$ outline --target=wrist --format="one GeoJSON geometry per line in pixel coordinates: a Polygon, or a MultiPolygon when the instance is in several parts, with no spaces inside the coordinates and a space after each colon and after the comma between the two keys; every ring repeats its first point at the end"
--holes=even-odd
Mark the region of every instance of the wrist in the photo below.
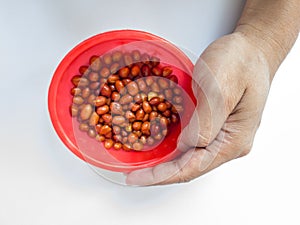
{"type": "Polygon", "coordinates": [[[264,54],[266,59],[269,63],[272,79],[278,68],[286,56],[293,45],[298,35],[300,26],[300,4],[295,0],[288,1],[282,0],[248,0],[243,13],[236,27],[235,32],[240,34],[264,54]]]}

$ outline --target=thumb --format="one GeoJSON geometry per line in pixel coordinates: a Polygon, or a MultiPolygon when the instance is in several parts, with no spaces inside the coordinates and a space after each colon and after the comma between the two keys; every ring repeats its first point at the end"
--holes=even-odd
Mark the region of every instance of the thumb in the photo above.
{"type": "Polygon", "coordinates": [[[222,93],[221,89],[215,77],[212,72],[209,68],[207,64],[200,58],[197,62],[194,68],[193,79],[193,86],[192,86],[195,97],[196,95],[197,102],[196,109],[191,118],[190,122],[183,130],[179,139],[178,148],[184,151],[188,150],[191,147],[197,146],[198,147],[205,147],[209,145],[215,138],[219,132],[225,121],[227,116],[225,109],[225,104],[224,97],[222,93]]]}

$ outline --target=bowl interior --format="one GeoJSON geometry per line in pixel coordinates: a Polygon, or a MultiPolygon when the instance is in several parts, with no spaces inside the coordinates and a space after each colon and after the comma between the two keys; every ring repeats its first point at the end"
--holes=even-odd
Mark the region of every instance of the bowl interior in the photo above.
{"type": "Polygon", "coordinates": [[[99,34],[83,42],[70,51],[60,64],[55,72],[50,85],[48,96],[48,103],[50,116],[54,127],[60,138],[63,142],[72,152],[85,161],[95,166],[109,170],[126,172],[155,165],[172,159],[180,154],[180,151],[176,149],[177,141],[181,131],[188,123],[195,108],[196,101],[191,88],[192,77],[191,75],[193,67],[191,62],[184,53],[175,46],[161,38],[145,32],[130,30],[120,30],[99,34]],[[184,113],[180,114],[180,123],[170,127],[170,131],[160,144],[148,151],[134,152],[136,151],[125,151],[121,150],[117,151],[112,149],[108,150],[104,148],[103,144],[98,142],[79,130],[78,122],[69,114],[69,106],[71,105],[73,96],[69,93],[72,87],[71,78],[79,73],[79,68],[84,65],[89,65],[89,60],[91,56],[96,55],[100,56],[117,50],[128,52],[138,49],[141,53],[145,53],[159,58],[162,66],[168,65],[172,67],[174,73],[178,79],[178,85],[183,89],[184,104],[184,113]]]}

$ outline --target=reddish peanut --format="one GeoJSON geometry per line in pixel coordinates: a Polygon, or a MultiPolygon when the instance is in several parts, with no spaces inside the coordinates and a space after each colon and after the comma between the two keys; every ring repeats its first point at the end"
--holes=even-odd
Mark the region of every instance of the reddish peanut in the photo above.
{"type": "Polygon", "coordinates": [[[106,65],[110,65],[112,62],[112,56],[109,54],[107,54],[103,56],[103,61],[106,65]]]}
{"type": "Polygon", "coordinates": [[[142,150],[144,146],[143,145],[142,143],[138,142],[137,142],[132,145],[134,150],[138,151],[142,150]]]}
{"type": "Polygon", "coordinates": [[[86,106],[85,104],[81,110],[80,115],[80,117],[82,120],[86,120],[90,118],[89,117],[91,116],[92,113],[92,109],[93,110],[91,105],[90,104],[86,104],[86,106]]]}
{"type": "Polygon", "coordinates": [[[112,92],[110,87],[106,84],[104,84],[102,88],[100,94],[101,92],[101,95],[106,97],[110,97],[111,93],[112,92]]]}
{"type": "Polygon", "coordinates": [[[116,125],[120,125],[124,123],[125,122],[125,118],[122,116],[114,116],[112,119],[112,123],[116,125]]]}
{"type": "Polygon", "coordinates": [[[123,104],[127,104],[133,101],[133,97],[131,95],[127,94],[123,96],[122,96],[119,101],[119,103],[123,105],[123,104]]]}
{"type": "Polygon", "coordinates": [[[142,103],[142,106],[145,113],[149,113],[153,110],[152,109],[150,105],[149,102],[145,101],[142,103]]]}
{"type": "Polygon", "coordinates": [[[82,90],[82,95],[81,93],[82,98],[87,98],[90,94],[91,92],[89,88],[87,87],[82,90]]]}
{"type": "Polygon", "coordinates": [[[102,115],[108,113],[109,111],[109,106],[107,105],[102,105],[104,106],[97,107],[96,111],[98,115],[102,115]]]}
{"type": "Polygon", "coordinates": [[[136,113],[136,120],[143,120],[143,119],[145,115],[145,111],[144,113],[143,109],[139,109],[136,113]]]}
{"type": "Polygon", "coordinates": [[[104,123],[109,124],[112,122],[112,115],[110,114],[104,114],[103,113],[102,118],[104,122],[104,123]]]}
{"type": "Polygon", "coordinates": [[[136,82],[133,81],[131,82],[126,86],[129,94],[133,96],[136,96],[134,95],[138,94],[139,90],[138,86],[136,82]]]}
{"type": "Polygon", "coordinates": [[[104,135],[109,134],[107,133],[111,132],[112,129],[111,128],[109,125],[104,125],[100,128],[99,133],[99,134],[104,135]]]}
{"type": "Polygon", "coordinates": [[[162,76],[165,77],[170,76],[172,74],[173,70],[172,71],[171,67],[167,66],[163,68],[162,71],[162,76]]]}
{"type": "Polygon", "coordinates": [[[122,58],[122,53],[119,51],[117,51],[113,53],[112,56],[112,60],[115,62],[119,62],[122,58]]]}
{"type": "Polygon", "coordinates": [[[106,141],[105,139],[104,146],[107,150],[108,149],[112,148],[114,143],[113,140],[109,139],[107,139],[106,141]]]}
{"type": "Polygon", "coordinates": [[[134,65],[133,67],[132,65],[131,71],[131,75],[134,77],[138,76],[140,73],[140,67],[138,65],[134,65]]]}
{"type": "Polygon", "coordinates": [[[77,87],[73,87],[71,90],[70,94],[71,92],[71,96],[72,94],[74,96],[82,94],[81,93],[81,89],[77,87]]]}
{"type": "Polygon", "coordinates": [[[118,75],[122,78],[127,78],[129,75],[130,71],[128,67],[124,67],[120,69],[118,74],[120,74],[118,75]]]}
{"type": "Polygon", "coordinates": [[[99,121],[99,115],[95,112],[93,112],[90,117],[89,121],[89,125],[92,126],[96,126],[99,121]]]}
{"type": "Polygon", "coordinates": [[[76,96],[72,98],[74,99],[72,100],[74,104],[79,105],[81,105],[84,101],[84,99],[80,96],[76,96]]]}
{"type": "Polygon", "coordinates": [[[99,107],[105,105],[107,100],[104,96],[98,96],[94,99],[96,100],[93,100],[93,104],[97,107],[99,107]]]}
{"type": "Polygon", "coordinates": [[[141,132],[146,135],[150,135],[150,122],[144,122],[141,127],[141,132]]]}
{"type": "Polygon", "coordinates": [[[110,105],[110,109],[112,114],[119,114],[119,115],[123,114],[123,110],[122,105],[116,102],[112,102],[110,105]]]}
{"type": "Polygon", "coordinates": [[[70,112],[72,117],[76,117],[78,114],[79,110],[77,105],[73,104],[70,106],[70,112]]]}
{"type": "Polygon", "coordinates": [[[167,106],[166,103],[162,103],[164,102],[160,103],[159,103],[157,107],[158,110],[162,112],[165,112],[167,110],[167,106]]]}

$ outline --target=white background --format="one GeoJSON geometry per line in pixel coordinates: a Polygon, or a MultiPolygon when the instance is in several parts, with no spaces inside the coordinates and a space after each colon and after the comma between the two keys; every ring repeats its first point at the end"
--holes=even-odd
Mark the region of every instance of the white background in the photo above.
{"type": "Polygon", "coordinates": [[[52,127],[47,110],[47,90],[54,70],[66,53],[81,41],[93,35],[107,30],[123,28],[134,28],[152,32],[194,52],[199,55],[208,44],[221,35],[231,31],[243,6],[243,1],[234,0],[138,1],[92,1],[33,1],[8,1],[0,0],[0,76],[1,80],[0,99],[0,225],[69,225],[90,224],[121,225],[203,224],[207,225],[226,224],[234,225],[259,224],[299,224],[300,190],[299,174],[300,168],[299,128],[300,124],[299,92],[300,78],[300,38],[280,68],[273,83],[265,110],[262,123],[256,137],[252,152],[247,157],[230,162],[191,183],[161,187],[137,188],[126,187],[113,184],[99,177],[83,162],[77,158],[61,143],[52,127]]]}

